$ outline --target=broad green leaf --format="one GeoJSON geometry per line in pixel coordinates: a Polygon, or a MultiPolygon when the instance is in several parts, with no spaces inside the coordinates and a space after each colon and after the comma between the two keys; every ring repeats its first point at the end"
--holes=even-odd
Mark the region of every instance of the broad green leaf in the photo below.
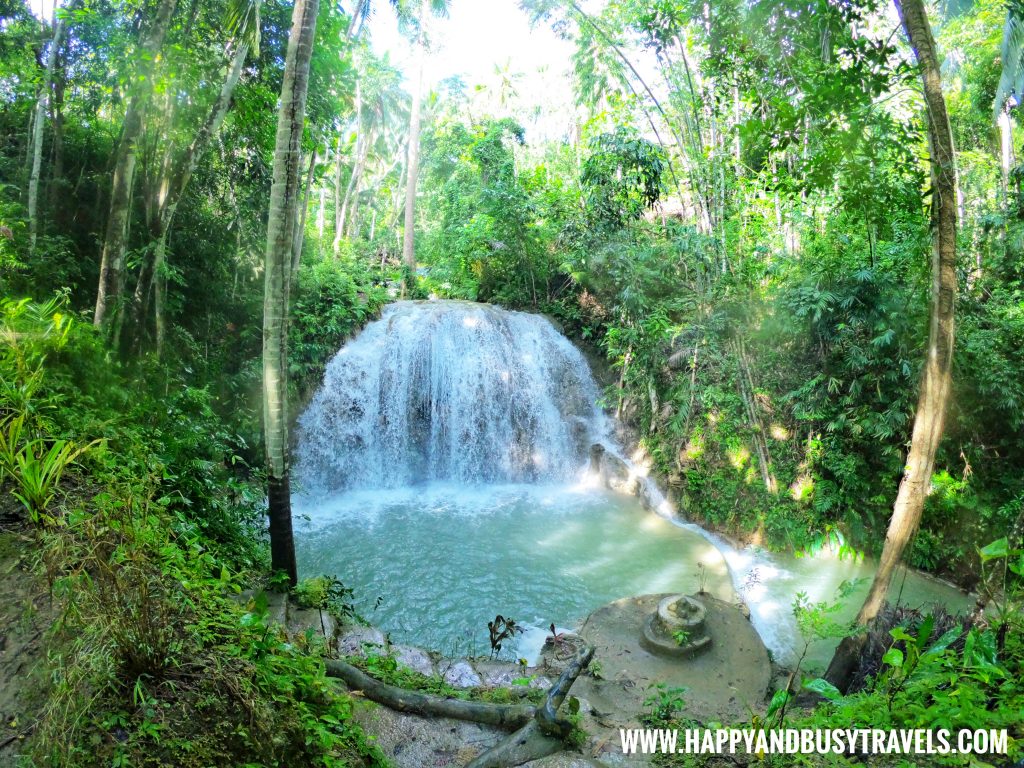
{"type": "Polygon", "coordinates": [[[995,559],[1008,557],[1009,551],[1009,545],[1007,537],[1002,538],[992,542],[979,550],[982,562],[987,562],[995,559]]]}
{"type": "Polygon", "coordinates": [[[958,627],[946,631],[938,640],[938,641],[927,650],[926,655],[936,655],[941,653],[945,650],[960,637],[962,630],[958,627]]]}
{"type": "Polygon", "coordinates": [[[790,693],[784,689],[776,692],[773,696],[766,714],[766,717],[770,717],[784,707],[788,702],[790,698],[790,693]]]}
{"type": "Polygon", "coordinates": [[[806,690],[814,691],[830,701],[834,701],[842,698],[841,692],[833,685],[823,678],[817,678],[803,683],[806,690]]]}
{"type": "Polygon", "coordinates": [[[916,645],[918,652],[922,651],[928,642],[934,628],[935,620],[934,615],[929,614],[924,620],[918,628],[917,634],[916,645]]]}
{"type": "Polygon", "coordinates": [[[896,668],[901,668],[904,661],[904,653],[897,648],[893,647],[886,651],[882,658],[882,662],[896,668]]]}

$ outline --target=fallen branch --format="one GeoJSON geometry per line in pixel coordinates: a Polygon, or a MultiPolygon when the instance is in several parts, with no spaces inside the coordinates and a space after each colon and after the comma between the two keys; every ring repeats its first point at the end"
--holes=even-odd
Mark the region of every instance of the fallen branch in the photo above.
{"type": "Polygon", "coordinates": [[[557,718],[557,712],[574,682],[591,661],[595,650],[591,645],[581,651],[563,672],[549,691],[545,703],[525,725],[500,743],[483,753],[470,763],[466,768],[511,768],[546,756],[562,750],[565,746],[564,741],[574,727],[571,723],[557,718]]]}
{"type": "Polygon", "coordinates": [[[537,710],[533,706],[524,704],[506,705],[467,701],[426,694],[390,685],[377,680],[351,664],[338,660],[326,659],[325,663],[328,676],[342,680],[353,690],[361,691],[366,698],[397,711],[421,715],[450,718],[480,723],[508,729],[518,728],[532,721],[537,710]]]}

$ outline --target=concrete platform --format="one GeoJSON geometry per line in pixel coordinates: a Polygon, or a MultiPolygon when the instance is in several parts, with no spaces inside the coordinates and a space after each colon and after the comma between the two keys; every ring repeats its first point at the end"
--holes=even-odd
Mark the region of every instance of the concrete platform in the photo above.
{"type": "Polygon", "coordinates": [[[684,714],[702,721],[746,718],[750,711],[763,711],[771,677],[771,666],[766,648],[740,606],[727,603],[706,594],[699,596],[707,609],[706,626],[712,641],[709,649],[694,658],[673,658],[652,654],[641,645],[643,626],[666,593],[621,599],[602,607],[590,615],[579,632],[581,636],[596,647],[594,662],[598,665],[599,677],[582,676],[571,690],[573,694],[588,701],[599,718],[603,715],[608,727],[637,727],[637,714],[650,709],[642,703],[655,693],[653,687],[660,683],[670,687],[686,687],[684,714]]]}

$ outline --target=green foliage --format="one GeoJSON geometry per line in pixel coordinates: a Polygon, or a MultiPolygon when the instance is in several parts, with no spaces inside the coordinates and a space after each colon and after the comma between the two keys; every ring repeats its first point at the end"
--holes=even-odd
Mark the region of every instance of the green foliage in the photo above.
{"type": "MultiPolygon", "coordinates": [[[[613,381],[603,401],[631,426],[690,518],[778,547],[870,554],[880,546],[903,467],[927,333],[931,197],[917,74],[880,1],[720,0],[711,3],[617,0],[596,6],[529,0],[527,9],[575,44],[576,105],[565,137],[544,142],[526,134],[531,115],[505,101],[516,73],[505,72],[500,104],[491,109],[452,82],[426,98],[415,228],[417,268],[397,265],[409,101],[398,70],[373,52],[347,6],[320,4],[303,155],[313,163],[304,245],[292,283],[289,370],[295,403],[317,385],[330,358],[405,282],[409,299],[443,295],[547,312],[606,356],[613,381]],[[367,170],[357,179],[358,148],[366,148],[367,170]],[[345,231],[333,230],[346,203],[345,231]]],[[[82,762],[216,764],[243,758],[259,764],[337,762],[345,744],[363,750],[340,701],[330,696],[317,664],[267,626],[261,605],[242,615],[228,597],[265,567],[258,399],[265,215],[290,5],[219,0],[178,10],[153,72],[154,98],[144,116],[118,320],[101,334],[82,321],[93,307],[112,165],[140,40],[137,7],[114,3],[67,7],[69,37],[61,52],[45,123],[38,241],[30,248],[26,188],[49,29],[24,3],[4,3],[0,53],[0,292],[0,336],[0,485],[16,494],[46,545],[42,560],[67,605],[67,648],[54,661],[60,693],[44,724],[54,744],[82,762]],[[225,46],[238,35],[255,44],[222,129],[196,165],[151,285],[145,280],[163,174],[193,140],[222,78],[225,46]],[[126,310],[134,292],[150,303],[140,322],[126,310]],[[123,355],[107,346],[119,333],[123,355]]],[[[983,0],[933,18],[944,58],[944,89],[954,132],[962,200],[954,391],[923,520],[909,564],[979,584],[995,606],[993,622],[942,648],[921,627],[901,628],[871,689],[840,699],[818,679],[803,684],[833,701],[807,719],[838,724],[998,723],[1020,710],[1019,623],[1014,615],[1024,512],[1024,167],[1003,171],[993,109],[1009,118],[1009,145],[1020,144],[1017,113],[1003,111],[1020,71],[1020,7],[983,0]]],[[[327,578],[300,587],[304,603],[346,615],[352,595],[327,578]]],[[[836,638],[830,604],[800,601],[796,618],[807,639],[836,638]]],[[[665,690],[650,704],[658,721],[677,716],[679,693],[665,690]]],[[[404,28],[422,39],[413,4],[397,4],[404,28]]],[[[791,701],[787,689],[768,708],[781,722],[791,701]]]]}
{"type": "Polygon", "coordinates": [[[299,393],[305,394],[320,384],[326,364],[337,353],[344,341],[377,315],[387,296],[384,288],[376,282],[367,265],[354,259],[350,261],[322,260],[311,265],[303,264],[295,276],[289,332],[289,368],[291,382],[299,393]]]}
{"type": "Polygon", "coordinates": [[[588,214],[596,224],[615,228],[637,219],[661,197],[662,177],[665,171],[665,158],[662,150],[650,142],[638,136],[636,132],[620,126],[613,132],[599,135],[591,143],[588,156],[582,167],[581,178],[588,214]]]}
{"type": "Polygon", "coordinates": [[[490,120],[469,128],[461,124],[441,125],[425,141],[425,172],[431,203],[436,207],[438,225],[429,229],[424,239],[427,287],[442,296],[490,301],[514,307],[536,308],[553,299],[564,284],[557,272],[558,261],[552,247],[557,231],[550,218],[561,210],[563,202],[555,179],[541,166],[528,175],[517,171],[516,151],[526,143],[523,129],[514,120],[490,120]]]}
{"type": "MultiPolygon", "coordinates": [[[[66,469],[91,447],[100,443],[99,439],[81,447],[68,441],[59,439],[52,441],[48,448],[43,440],[25,442],[13,456],[13,461],[0,476],[7,474],[13,478],[19,489],[11,492],[25,507],[33,522],[38,523],[48,519],[46,511],[53,499],[66,469]]],[[[10,446],[17,441],[20,430],[20,419],[11,418],[8,423],[7,437],[0,438],[0,453],[11,455],[10,446]]],[[[5,457],[0,462],[6,464],[5,457]]]]}
{"type": "Polygon", "coordinates": [[[203,546],[202,536],[181,537],[168,525],[167,512],[147,497],[147,488],[130,486],[101,493],[69,513],[64,526],[44,541],[43,560],[52,566],[54,591],[67,605],[54,662],[63,672],[42,716],[35,758],[43,765],[173,764],[178,765],[330,765],[360,755],[379,762],[383,759],[351,724],[350,705],[325,677],[322,663],[286,641],[281,629],[268,623],[266,599],[257,597],[246,610],[235,600],[243,582],[203,546]]]}
{"type": "MultiPolygon", "coordinates": [[[[883,657],[884,667],[866,691],[836,699],[790,724],[794,727],[844,727],[853,721],[866,728],[889,728],[966,729],[1007,728],[1010,734],[1010,762],[1020,757],[1022,733],[1012,713],[1024,700],[1024,689],[1018,684],[1023,648],[1014,640],[997,651],[997,636],[992,630],[972,629],[965,636],[956,628],[936,639],[932,637],[932,618],[928,616],[918,628],[895,628],[892,632],[893,644],[883,657]]],[[[977,757],[932,755],[927,757],[930,765],[966,765],[977,757]]]]}
{"type": "Polygon", "coordinates": [[[649,695],[644,701],[644,706],[650,708],[649,712],[642,716],[642,721],[649,726],[656,726],[671,722],[685,707],[685,694],[687,689],[683,687],[671,687],[664,683],[657,683],[649,689],[649,695]]]}
{"type": "Polygon", "coordinates": [[[294,596],[300,607],[309,608],[325,611],[339,621],[351,621],[357,619],[358,615],[353,602],[354,592],[351,588],[345,587],[343,583],[335,577],[319,576],[302,580],[293,590],[294,596]]]}
{"type": "MultiPolygon", "coordinates": [[[[246,464],[231,449],[235,439],[213,410],[209,391],[187,386],[157,399],[143,387],[133,387],[106,357],[94,333],[66,316],[59,301],[44,304],[4,301],[0,353],[5,388],[0,393],[0,462],[13,492],[37,523],[35,557],[61,613],[49,643],[53,683],[32,746],[37,765],[335,765],[350,759],[378,765],[384,760],[352,723],[349,703],[325,677],[321,660],[287,641],[282,629],[268,624],[266,598],[257,598],[246,612],[236,597],[266,560],[258,532],[260,494],[243,473],[246,464]],[[85,451],[98,442],[69,436],[104,433],[106,450],[85,451]]],[[[335,581],[307,591],[333,610],[345,610],[351,594],[335,581]]]]}

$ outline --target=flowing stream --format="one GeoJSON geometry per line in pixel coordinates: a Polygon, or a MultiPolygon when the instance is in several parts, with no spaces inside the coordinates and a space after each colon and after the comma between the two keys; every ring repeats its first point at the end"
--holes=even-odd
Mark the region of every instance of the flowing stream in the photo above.
{"type": "MultiPolygon", "coordinates": [[[[646,512],[635,499],[604,490],[586,475],[589,445],[601,441],[613,449],[597,388],[582,354],[543,317],[465,301],[397,302],[341,349],[327,368],[324,383],[298,422],[295,507],[300,575],[330,574],[356,590],[359,611],[395,639],[460,656],[488,651],[486,623],[497,614],[514,617],[526,630],[503,654],[535,658],[549,624],[571,628],[604,603],[634,594],[705,589],[728,598],[734,588],[750,607],[752,621],[777,660],[790,663],[803,646],[790,611],[794,597],[802,591],[813,601],[831,600],[843,580],[862,579],[837,618],[851,618],[866,592],[873,565],[828,553],[802,558],[735,548],[697,526],[646,512]]],[[[910,572],[897,575],[892,595],[913,606],[939,602],[961,610],[967,597],[943,583],[910,572]]],[[[812,668],[827,661],[832,645],[816,642],[807,657],[812,668]]]]}

